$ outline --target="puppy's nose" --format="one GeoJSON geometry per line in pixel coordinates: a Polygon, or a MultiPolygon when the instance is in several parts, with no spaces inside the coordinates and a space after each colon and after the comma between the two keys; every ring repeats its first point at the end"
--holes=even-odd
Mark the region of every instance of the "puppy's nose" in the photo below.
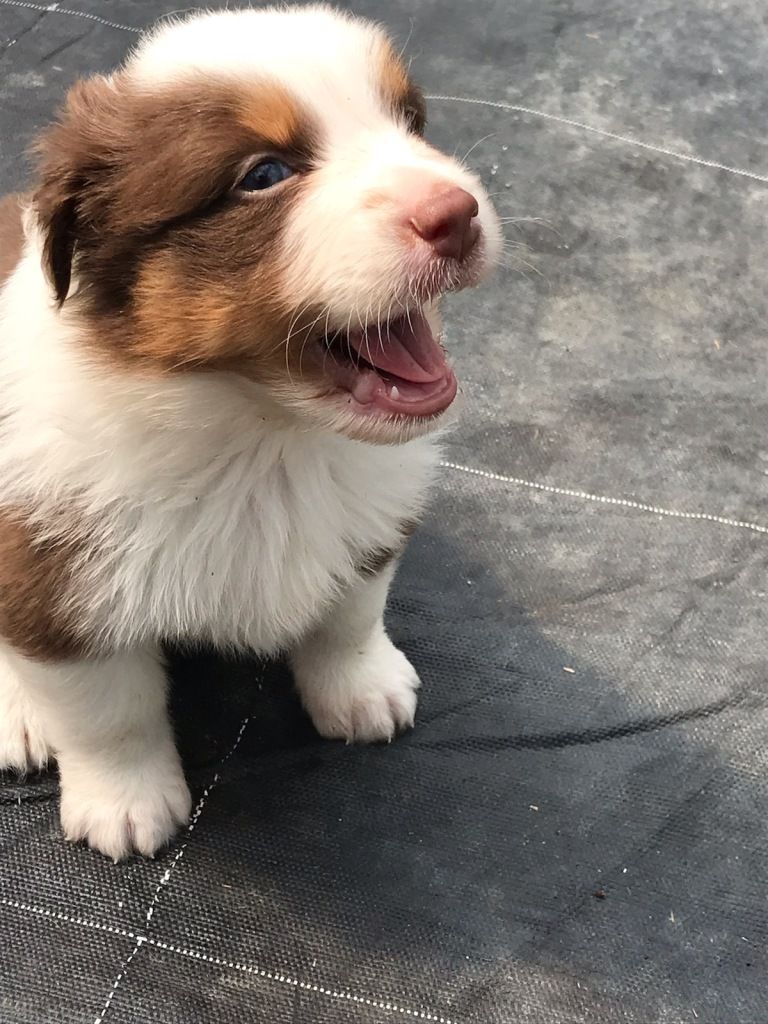
{"type": "Polygon", "coordinates": [[[475,221],[479,211],[476,199],[468,192],[456,186],[450,186],[432,193],[422,200],[410,218],[410,223],[417,234],[425,241],[431,244],[437,255],[461,261],[467,257],[476,243],[480,233],[480,227],[475,221]]]}

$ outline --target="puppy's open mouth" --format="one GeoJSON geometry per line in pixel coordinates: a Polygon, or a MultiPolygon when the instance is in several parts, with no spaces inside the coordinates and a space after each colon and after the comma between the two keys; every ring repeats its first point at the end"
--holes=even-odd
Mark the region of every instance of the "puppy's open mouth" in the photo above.
{"type": "Polygon", "coordinates": [[[447,360],[446,354],[422,312],[413,311],[388,321],[349,331],[339,332],[326,337],[325,371],[337,388],[347,393],[359,412],[418,417],[437,416],[451,404],[457,392],[457,380],[447,360]]]}

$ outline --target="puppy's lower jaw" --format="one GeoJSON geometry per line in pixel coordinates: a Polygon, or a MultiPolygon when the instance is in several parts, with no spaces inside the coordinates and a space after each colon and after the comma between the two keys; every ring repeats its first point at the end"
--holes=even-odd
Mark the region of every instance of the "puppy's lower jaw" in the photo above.
{"type": "Polygon", "coordinates": [[[354,742],[390,741],[400,732],[413,726],[417,702],[416,691],[420,684],[418,675],[408,660],[392,643],[382,629],[376,631],[366,644],[348,647],[330,646],[322,641],[306,644],[293,659],[294,674],[303,704],[317,730],[323,737],[354,742]]]}

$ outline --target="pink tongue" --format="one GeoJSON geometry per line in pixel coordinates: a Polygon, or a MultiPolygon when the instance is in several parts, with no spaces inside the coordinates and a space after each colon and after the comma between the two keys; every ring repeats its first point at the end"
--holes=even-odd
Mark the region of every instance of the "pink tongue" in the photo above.
{"type": "Polygon", "coordinates": [[[409,317],[400,317],[386,324],[370,326],[361,331],[350,332],[349,343],[356,352],[376,369],[410,382],[427,383],[443,379],[448,371],[444,354],[422,313],[413,312],[409,317]]]}

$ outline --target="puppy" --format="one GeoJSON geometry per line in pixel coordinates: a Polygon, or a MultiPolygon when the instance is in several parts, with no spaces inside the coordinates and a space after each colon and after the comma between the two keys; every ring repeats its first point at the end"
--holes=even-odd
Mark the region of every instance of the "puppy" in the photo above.
{"type": "Polygon", "coordinates": [[[39,142],[40,180],[31,196],[4,199],[0,219],[0,767],[33,770],[55,755],[61,778],[63,832],[113,858],[154,853],[189,816],[190,799],[168,719],[162,643],[186,641],[269,655],[287,651],[304,706],[322,736],[357,741],[388,740],[415,720],[417,673],[384,632],[383,611],[397,558],[422,511],[438,458],[435,434],[458,386],[441,344],[436,302],[442,294],[475,284],[500,253],[500,227],[478,178],[424,141],[425,103],[383,30],[367,22],[318,6],[205,14],[163,25],[143,40],[118,71],[75,84],[58,121],[39,142]]]}

